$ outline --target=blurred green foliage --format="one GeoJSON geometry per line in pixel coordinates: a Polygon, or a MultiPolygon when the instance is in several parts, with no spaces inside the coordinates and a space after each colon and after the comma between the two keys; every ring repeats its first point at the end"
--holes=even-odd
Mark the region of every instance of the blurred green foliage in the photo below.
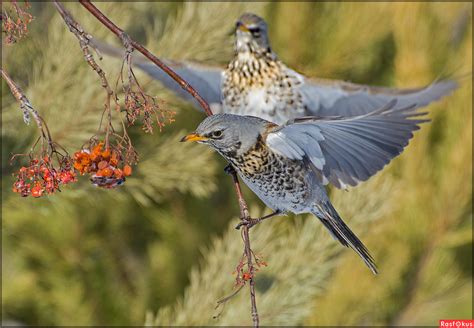
{"type": "MultiPolygon", "coordinates": [[[[203,146],[178,144],[179,137],[194,128],[203,116],[137,71],[139,79],[148,92],[164,99],[168,107],[178,112],[175,123],[148,136],[137,128],[130,130],[141,156],[136,172],[119,191],[98,190],[85,181],[64,188],[63,193],[42,199],[21,199],[11,192],[10,154],[27,151],[34,139],[35,128],[22,125],[19,109],[2,81],[2,320],[14,320],[33,325],[134,325],[149,324],[251,324],[247,289],[227,305],[218,321],[212,318],[216,299],[232,293],[233,271],[242,249],[239,233],[232,229],[239,209],[228,177],[223,173],[224,161],[203,146]]],[[[429,108],[433,122],[422,127],[404,153],[373,179],[348,193],[331,189],[331,195],[340,213],[369,246],[382,272],[374,278],[353,253],[334,242],[315,220],[303,217],[275,219],[252,230],[254,248],[270,265],[258,274],[257,295],[262,324],[363,325],[436,325],[440,318],[472,318],[472,82],[466,78],[458,92],[429,108]]],[[[232,38],[228,36],[237,17],[244,11],[257,12],[268,20],[273,48],[288,65],[310,76],[345,79],[353,82],[407,87],[423,85],[444,74],[472,73],[472,4],[468,3],[195,3],[120,3],[97,3],[110,18],[162,58],[183,58],[224,65],[232,54],[232,38]]],[[[98,78],[84,61],[78,43],[49,4],[34,2],[29,36],[13,47],[3,47],[2,64],[26,92],[27,96],[48,122],[55,139],[73,152],[96,132],[104,97],[98,78]]],[[[89,33],[114,45],[119,42],[78,4],[65,4],[89,33]]],[[[101,64],[113,82],[120,68],[120,61],[105,57],[101,64]]],[[[246,189],[253,215],[263,214],[264,206],[246,189]]]]}

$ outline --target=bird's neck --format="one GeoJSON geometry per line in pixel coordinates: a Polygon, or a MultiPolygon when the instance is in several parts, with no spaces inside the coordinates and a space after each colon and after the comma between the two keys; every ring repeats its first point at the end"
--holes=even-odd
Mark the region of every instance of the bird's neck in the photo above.
{"type": "Polygon", "coordinates": [[[276,56],[271,49],[272,48],[262,49],[254,49],[251,47],[245,47],[241,49],[237,49],[234,54],[234,60],[237,60],[244,63],[247,62],[251,62],[259,60],[272,61],[278,60],[276,56]]]}
{"type": "Polygon", "coordinates": [[[263,76],[265,72],[272,71],[276,70],[279,66],[279,62],[273,52],[269,49],[268,51],[264,52],[242,51],[237,51],[234,57],[231,61],[228,66],[228,72],[236,72],[240,76],[239,80],[242,82],[244,80],[252,80],[256,78],[259,79],[263,76]]]}
{"type": "Polygon", "coordinates": [[[269,149],[265,144],[261,135],[262,134],[257,135],[256,142],[245,150],[241,149],[241,151],[233,152],[220,152],[232,165],[239,172],[245,176],[249,176],[249,177],[253,174],[261,172],[265,167],[269,153],[269,149]]]}

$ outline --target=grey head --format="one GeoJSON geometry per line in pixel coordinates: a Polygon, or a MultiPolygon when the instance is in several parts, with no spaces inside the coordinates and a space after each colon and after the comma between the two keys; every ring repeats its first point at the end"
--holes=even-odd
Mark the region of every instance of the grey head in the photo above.
{"type": "Polygon", "coordinates": [[[264,19],[252,13],[245,13],[240,16],[236,23],[236,32],[235,48],[236,52],[250,52],[258,54],[271,53],[271,49],[268,34],[268,30],[267,25],[264,19]]]}
{"type": "Polygon", "coordinates": [[[241,155],[256,144],[259,135],[265,132],[267,126],[271,123],[257,117],[249,116],[244,116],[229,114],[218,114],[207,117],[197,128],[196,131],[187,135],[180,140],[183,141],[194,141],[206,144],[210,146],[220,153],[225,156],[230,156],[241,155]]]}

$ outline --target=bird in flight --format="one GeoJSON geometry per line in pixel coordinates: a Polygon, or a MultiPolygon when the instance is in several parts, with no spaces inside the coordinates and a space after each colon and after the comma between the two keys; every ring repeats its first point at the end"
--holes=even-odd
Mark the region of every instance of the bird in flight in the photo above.
{"type": "MultiPolygon", "coordinates": [[[[441,80],[424,87],[409,89],[399,89],[361,85],[343,81],[308,78],[286,66],[271,48],[267,25],[263,18],[251,13],[245,13],[236,21],[235,30],[234,55],[226,69],[207,66],[187,61],[163,60],[167,64],[196,89],[201,96],[209,103],[214,113],[226,113],[257,116],[277,124],[282,124],[291,119],[304,116],[318,116],[322,117],[335,116],[347,117],[365,114],[378,109],[393,99],[397,100],[396,108],[402,108],[414,104],[418,107],[422,107],[447,95],[457,88],[458,84],[455,80],[441,80]]],[[[198,103],[172,79],[160,69],[143,57],[134,55],[134,64],[167,87],[199,108],[198,103]]],[[[96,41],[99,49],[106,53],[121,57],[124,52],[96,41]]]]}
{"type": "Polygon", "coordinates": [[[268,216],[244,222],[250,227],[269,217],[290,212],[297,214],[312,213],[321,221],[335,239],[345,246],[351,248],[358,254],[373,273],[377,274],[377,268],[368,250],[344,222],[331,203],[324,186],[329,183],[339,188],[344,188],[348,185],[354,186],[368,179],[401,153],[412,137],[414,131],[419,129],[419,124],[428,121],[421,116],[427,113],[416,112],[416,106],[401,108],[397,106],[397,102],[393,100],[384,106],[368,113],[347,118],[320,118],[310,117],[293,119],[281,125],[256,117],[230,114],[217,114],[208,117],[197,127],[196,131],[185,136],[181,141],[194,141],[208,145],[225,158],[247,186],[274,212],[268,216]]]}

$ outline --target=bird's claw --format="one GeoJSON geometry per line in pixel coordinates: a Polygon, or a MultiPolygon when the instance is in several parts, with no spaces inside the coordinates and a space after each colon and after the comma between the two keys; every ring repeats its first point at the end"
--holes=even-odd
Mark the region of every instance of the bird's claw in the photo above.
{"type": "Polygon", "coordinates": [[[241,227],[243,226],[247,226],[248,228],[249,229],[254,226],[260,222],[260,219],[255,219],[251,218],[245,219],[247,218],[242,218],[238,225],[236,225],[235,229],[240,230],[241,227]]]}
{"type": "Polygon", "coordinates": [[[231,164],[229,164],[224,168],[224,172],[230,175],[232,175],[236,172],[234,168],[231,164]]]}

